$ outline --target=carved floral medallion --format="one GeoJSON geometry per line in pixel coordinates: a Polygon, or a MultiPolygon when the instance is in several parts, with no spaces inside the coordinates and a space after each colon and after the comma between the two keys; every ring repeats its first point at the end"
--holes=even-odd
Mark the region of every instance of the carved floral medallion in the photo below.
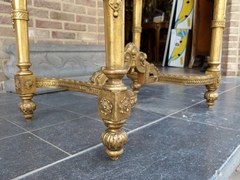
{"type": "Polygon", "coordinates": [[[103,97],[100,102],[100,109],[101,113],[106,114],[104,115],[108,115],[112,113],[113,105],[112,104],[107,98],[103,97]]]}
{"type": "Polygon", "coordinates": [[[120,102],[120,106],[119,104],[120,109],[120,113],[125,114],[131,109],[128,108],[132,106],[130,106],[131,103],[129,98],[124,97],[120,102]]]}

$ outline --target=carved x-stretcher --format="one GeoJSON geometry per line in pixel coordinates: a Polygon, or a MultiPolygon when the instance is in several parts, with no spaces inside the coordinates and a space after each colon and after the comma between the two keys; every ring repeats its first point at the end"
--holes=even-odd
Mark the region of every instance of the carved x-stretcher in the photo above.
{"type": "Polygon", "coordinates": [[[106,66],[94,73],[88,82],[84,82],[64,79],[42,78],[37,77],[28,69],[31,65],[29,57],[28,23],[29,17],[27,9],[27,0],[12,0],[12,15],[13,25],[16,35],[16,44],[18,61],[17,65],[19,69],[15,76],[15,87],[17,92],[22,100],[19,104],[19,109],[21,110],[26,121],[30,122],[33,116],[33,112],[36,108],[35,103],[31,100],[37,88],[60,88],[92,94],[98,96],[98,114],[102,119],[107,128],[101,135],[102,141],[106,148],[106,152],[113,160],[117,160],[119,156],[123,153],[123,146],[127,143],[128,137],[126,132],[122,128],[127,119],[130,115],[131,108],[133,108],[137,102],[137,95],[141,86],[140,84],[155,82],[162,82],[187,85],[206,85],[207,91],[204,96],[209,109],[213,107],[215,101],[218,97],[217,91],[220,81],[220,71],[218,67],[220,63],[220,57],[222,38],[225,22],[225,14],[226,0],[214,0],[214,11],[212,23],[212,34],[209,67],[204,76],[186,76],[163,74],[152,64],[150,64],[146,61],[147,57],[145,53],[139,51],[141,30],[142,0],[134,0],[133,19],[133,43],[129,43],[124,48],[124,0],[104,0],[104,18],[105,36],[106,58],[106,66]],[[122,83],[122,79],[126,74],[133,82],[131,86],[132,90],[130,90],[122,83]]]}

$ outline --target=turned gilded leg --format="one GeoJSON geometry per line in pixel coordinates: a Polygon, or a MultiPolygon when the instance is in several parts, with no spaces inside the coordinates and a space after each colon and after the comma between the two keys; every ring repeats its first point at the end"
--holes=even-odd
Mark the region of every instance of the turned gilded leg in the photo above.
{"type": "Polygon", "coordinates": [[[103,72],[107,76],[108,80],[100,94],[98,98],[98,114],[102,119],[107,128],[102,134],[102,141],[106,148],[106,153],[110,156],[112,160],[117,160],[119,156],[123,153],[123,146],[127,143],[128,137],[126,133],[122,128],[127,119],[130,115],[131,106],[130,97],[130,93],[127,88],[122,82],[122,78],[128,72],[124,67],[124,1],[118,0],[105,0],[104,3],[105,42],[106,50],[106,66],[103,72]]]}
{"type": "Polygon", "coordinates": [[[18,66],[20,70],[16,73],[15,78],[15,83],[16,93],[18,93],[22,101],[22,102],[19,103],[19,109],[23,112],[23,116],[26,120],[27,121],[31,121],[31,120],[33,116],[33,112],[36,108],[36,107],[35,103],[31,100],[36,90],[36,79],[32,72],[28,70],[31,65],[29,58],[28,32],[28,22],[27,24],[28,19],[27,2],[26,0],[12,0],[12,13],[13,27],[15,31],[16,37],[16,48],[18,60],[17,66],[18,66]]]}
{"type": "Polygon", "coordinates": [[[132,73],[130,70],[127,74],[127,77],[131,79],[132,80],[131,89],[132,89],[131,96],[132,101],[131,105],[132,103],[132,108],[136,106],[137,100],[137,96],[141,87],[141,84],[138,83],[138,71],[137,73],[134,67],[132,73]]]}
{"type": "MultiPolygon", "coordinates": [[[[139,51],[140,51],[141,34],[142,30],[141,24],[142,18],[142,0],[134,0],[133,3],[133,29],[132,27],[133,43],[135,44],[139,51]]],[[[133,91],[135,98],[135,103],[137,100],[137,94],[138,94],[141,87],[141,84],[138,83],[138,80],[141,73],[137,72],[137,71],[134,67],[128,72],[127,76],[134,82],[131,85],[131,87],[133,91]]],[[[136,66],[136,63],[135,65],[133,61],[133,65],[136,66]]],[[[135,106],[136,103],[132,105],[135,106]]]]}
{"type": "Polygon", "coordinates": [[[210,67],[206,70],[206,75],[213,75],[215,78],[215,83],[214,83],[210,85],[205,85],[208,90],[205,94],[205,96],[206,102],[209,108],[212,108],[216,99],[218,99],[218,93],[215,91],[218,89],[220,81],[221,75],[220,71],[218,67],[220,64],[220,57],[222,41],[222,37],[225,24],[225,16],[226,0],[215,0],[214,3],[214,10],[212,24],[212,37],[211,44],[210,59],[208,63],[210,67]]]}
{"type": "Polygon", "coordinates": [[[134,0],[133,3],[134,1],[133,10],[133,30],[132,28],[133,34],[133,42],[137,47],[140,52],[141,33],[142,31],[141,20],[142,22],[142,0],[134,0]]]}

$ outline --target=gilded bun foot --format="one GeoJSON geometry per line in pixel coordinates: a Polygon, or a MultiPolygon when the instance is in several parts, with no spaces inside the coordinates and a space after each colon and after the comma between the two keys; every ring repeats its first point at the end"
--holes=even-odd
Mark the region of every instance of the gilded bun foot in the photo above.
{"type": "Polygon", "coordinates": [[[206,100],[206,103],[210,109],[214,106],[215,102],[218,98],[218,93],[214,91],[207,91],[204,96],[206,100]]]}
{"type": "Polygon", "coordinates": [[[20,97],[22,98],[22,102],[20,102],[18,106],[19,110],[23,113],[23,117],[25,118],[27,122],[31,122],[32,118],[34,115],[33,111],[36,109],[36,104],[30,99],[33,97],[20,97]]]}
{"type": "Polygon", "coordinates": [[[106,152],[110,157],[113,160],[118,160],[119,156],[124,153],[123,147],[127,142],[128,141],[128,137],[126,132],[121,129],[118,131],[112,131],[108,129],[103,132],[101,138],[102,136],[102,141],[103,143],[106,147],[106,152]]]}

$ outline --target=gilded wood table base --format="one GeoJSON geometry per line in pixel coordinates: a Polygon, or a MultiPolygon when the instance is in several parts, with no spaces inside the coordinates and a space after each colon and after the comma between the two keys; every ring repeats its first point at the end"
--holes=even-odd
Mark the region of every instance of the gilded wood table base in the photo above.
{"type": "Polygon", "coordinates": [[[154,65],[147,62],[145,53],[139,51],[140,45],[142,0],[134,0],[133,43],[129,43],[124,49],[124,0],[104,0],[104,14],[106,57],[106,66],[94,73],[88,82],[84,82],[64,79],[46,78],[36,78],[29,69],[31,65],[29,57],[28,22],[27,0],[12,0],[12,13],[13,27],[16,34],[16,44],[18,61],[17,65],[19,69],[15,76],[15,87],[17,92],[22,100],[19,105],[19,109],[21,110],[26,121],[30,122],[33,116],[33,112],[36,108],[36,104],[31,100],[37,88],[61,88],[91,94],[98,96],[98,114],[102,119],[107,128],[101,135],[102,141],[106,148],[106,153],[110,156],[112,160],[117,160],[119,156],[123,153],[123,147],[127,142],[128,138],[127,134],[122,128],[127,119],[130,115],[131,108],[134,107],[137,101],[137,95],[142,83],[161,82],[189,85],[206,85],[208,90],[205,94],[207,105],[211,108],[218,96],[216,92],[220,82],[220,70],[218,69],[220,55],[222,34],[224,26],[224,17],[226,0],[215,0],[214,5],[214,16],[212,24],[212,39],[210,59],[209,64],[210,68],[207,71],[205,76],[181,76],[162,74],[159,71],[154,65]],[[131,86],[133,91],[128,90],[126,86],[122,83],[122,79],[126,74],[133,82],[131,86]]]}

